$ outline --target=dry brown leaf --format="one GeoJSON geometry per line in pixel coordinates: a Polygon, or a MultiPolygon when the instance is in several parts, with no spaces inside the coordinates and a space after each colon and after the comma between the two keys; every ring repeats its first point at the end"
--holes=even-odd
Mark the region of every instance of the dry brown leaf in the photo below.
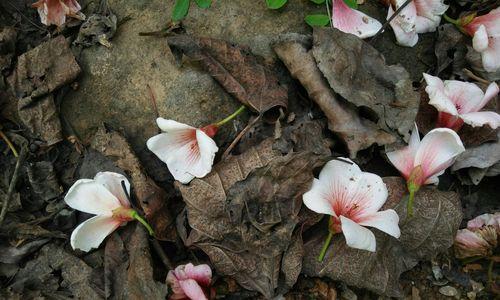
{"type": "Polygon", "coordinates": [[[186,204],[189,224],[192,228],[186,242],[188,246],[192,245],[200,248],[209,256],[219,274],[235,278],[241,286],[247,289],[258,291],[269,299],[275,294],[277,287],[281,293],[294,284],[302,264],[301,257],[302,251],[299,233],[294,234],[297,225],[302,219],[299,215],[302,204],[302,195],[310,186],[313,176],[312,170],[320,164],[324,156],[306,152],[283,154],[279,151],[273,150],[273,140],[269,139],[238,156],[234,156],[215,166],[213,171],[205,178],[193,180],[189,186],[178,185],[186,204]],[[279,280],[282,271],[285,281],[281,285],[279,280]]]}
{"type": "Polygon", "coordinates": [[[317,66],[311,53],[301,43],[290,41],[278,43],[274,46],[274,50],[287,67],[293,77],[298,79],[305,88],[313,101],[322,109],[329,121],[329,129],[339,135],[346,144],[349,150],[350,155],[353,159],[359,150],[365,149],[376,143],[380,145],[390,144],[394,142],[395,138],[390,134],[379,129],[377,125],[368,120],[361,118],[354,109],[349,106],[338,99],[326,82],[317,66]]]}
{"type": "Polygon", "coordinates": [[[313,47],[312,52],[318,66],[334,91],[359,108],[367,111],[382,129],[389,130],[409,139],[410,132],[413,128],[419,105],[419,94],[414,91],[409,73],[400,65],[387,65],[382,54],[366,42],[351,34],[344,33],[332,28],[319,28],[315,27],[313,35],[313,47]]]}
{"type": "Polygon", "coordinates": [[[115,131],[107,131],[105,128],[101,127],[96,134],[91,144],[91,147],[112,159],[120,169],[124,170],[130,177],[133,184],[134,191],[145,214],[148,221],[153,227],[156,238],[164,240],[175,240],[174,221],[167,209],[166,195],[165,191],[161,188],[150,178],[145,173],[137,157],[124,137],[115,131]]]}
{"type": "Polygon", "coordinates": [[[400,201],[406,192],[404,181],[398,177],[387,177],[383,179],[389,190],[389,198],[382,209],[394,208],[400,217],[401,236],[399,240],[391,237],[377,230],[372,229],[377,239],[377,252],[374,253],[347,247],[343,236],[339,235],[334,236],[323,262],[318,262],[317,258],[327,233],[326,230],[318,229],[311,239],[304,244],[305,254],[303,265],[303,272],[310,276],[326,276],[334,280],[339,280],[351,285],[361,288],[366,288],[379,294],[391,297],[399,297],[403,296],[399,282],[400,274],[412,268],[420,260],[427,260],[450,247],[453,243],[454,237],[462,219],[461,207],[458,194],[454,192],[444,192],[432,187],[424,187],[416,195],[414,206],[415,213],[413,218],[407,219],[406,214],[406,201],[400,201]]]}
{"type": "Polygon", "coordinates": [[[199,38],[187,35],[177,35],[168,38],[168,45],[179,49],[193,60],[198,61],[210,75],[220,83],[226,90],[229,93],[242,103],[258,113],[268,117],[267,120],[276,120],[279,115],[279,108],[286,109],[288,104],[288,93],[286,89],[279,84],[277,76],[267,67],[260,63],[254,55],[248,51],[235,45],[222,40],[207,38],[199,38]]]}

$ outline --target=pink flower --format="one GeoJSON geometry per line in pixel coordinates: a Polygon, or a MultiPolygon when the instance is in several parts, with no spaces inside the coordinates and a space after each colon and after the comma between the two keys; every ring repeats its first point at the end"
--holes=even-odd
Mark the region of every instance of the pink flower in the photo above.
{"type": "Polygon", "coordinates": [[[76,0],[40,0],[32,4],[32,7],[37,8],[40,18],[42,23],[48,26],[53,24],[58,26],[62,26],[66,21],[66,16],[75,17],[73,18],[83,19],[84,17],[80,12],[81,7],[76,0]]]}
{"type": "Polygon", "coordinates": [[[356,164],[348,159],[344,158],[341,160],[332,160],[325,165],[319,175],[319,179],[314,179],[311,189],[303,195],[303,202],[310,209],[318,213],[330,215],[331,233],[337,233],[342,232],[345,237],[347,245],[354,248],[375,252],[376,248],[376,242],[374,234],[364,226],[374,227],[399,239],[400,231],[398,224],[399,218],[396,212],[391,209],[383,211],[378,211],[387,200],[388,194],[387,188],[379,176],[371,173],[362,172],[356,164]]]}
{"type": "Polygon", "coordinates": [[[342,0],[332,0],[332,23],[333,27],[338,29],[343,32],[353,34],[361,38],[365,38],[370,37],[374,35],[382,28],[382,24],[375,19],[357,10],[351,8],[342,0]]]}
{"type": "Polygon", "coordinates": [[[86,252],[94,248],[98,248],[104,239],[116,229],[134,218],[135,211],[130,208],[130,204],[121,184],[122,180],[123,181],[129,194],[130,190],[130,185],[127,179],[123,175],[111,172],[100,172],[93,179],[81,179],[75,182],[66,195],[64,199],[67,205],[74,209],[87,213],[96,215],[77,226],[72,233],[71,238],[71,245],[73,249],[79,249],[86,252]]]}
{"type": "Polygon", "coordinates": [[[493,214],[486,214],[480,215],[473,219],[467,222],[467,229],[474,230],[479,229],[485,226],[491,226],[495,229],[498,234],[500,234],[500,212],[497,212],[493,214]]]}
{"type": "Polygon", "coordinates": [[[447,128],[438,128],[431,131],[421,140],[420,139],[417,127],[416,126],[410,138],[409,145],[399,150],[388,152],[387,156],[390,161],[400,172],[407,181],[408,187],[412,186],[417,190],[421,185],[428,184],[437,184],[439,181],[438,176],[442,175],[447,168],[452,165],[457,155],[466,150],[456,132],[447,128]]]}
{"type": "Polygon", "coordinates": [[[462,27],[464,31],[473,37],[473,48],[477,51],[481,53],[482,61],[484,69],[488,72],[494,72],[500,68],[500,7],[490,11],[488,14],[476,17],[470,22],[462,27]]]}
{"type": "Polygon", "coordinates": [[[160,129],[164,132],[150,138],[147,142],[147,147],[151,151],[161,160],[166,163],[169,170],[175,179],[184,184],[189,183],[194,177],[202,178],[211,171],[216,152],[219,150],[212,138],[215,134],[218,126],[210,125],[200,129],[168,119],[158,118],[157,123],[160,129]]]}
{"type": "Polygon", "coordinates": [[[167,284],[171,286],[173,293],[169,298],[173,300],[187,299],[196,300],[207,300],[210,293],[209,288],[210,288],[212,273],[210,267],[205,264],[195,266],[189,262],[188,264],[179,266],[169,272],[166,280],[167,284]]]}
{"type": "Polygon", "coordinates": [[[498,244],[498,238],[500,235],[500,213],[498,212],[494,214],[483,214],[467,222],[467,228],[458,231],[454,243],[455,253],[458,258],[464,258],[478,256],[490,256],[498,244]]]}
{"type": "Polygon", "coordinates": [[[439,112],[437,124],[437,127],[446,127],[458,131],[462,126],[464,122],[474,127],[481,126],[486,124],[495,129],[500,126],[500,115],[495,112],[489,111],[482,112],[480,111],[490,100],[495,98],[499,92],[499,86],[494,82],[491,83],[485,93],[476,85],[471,83],[453,80],[447,80],[443,81],[437,77],[432,76],[424,73],[423,75],[427,83],[426,91],[430,99],[429,104],[434,106],[439,112]]]}
{"type": "MultiPolygon", "coordinates": [[[[401,12],[392,20],[390,24],[395,34],[398,43],[403,46],[413,47],[418,41],[418,33],[434,32],[439,25],[441,20],[441,17],[449,7],[445,5],[443,0],[414,0],[401,10],[401,12]]],[[[396,0],[395,10],[389,5],[387,20],[394,14],[394,12],[406,2],[406,0],[396,0]]]]}

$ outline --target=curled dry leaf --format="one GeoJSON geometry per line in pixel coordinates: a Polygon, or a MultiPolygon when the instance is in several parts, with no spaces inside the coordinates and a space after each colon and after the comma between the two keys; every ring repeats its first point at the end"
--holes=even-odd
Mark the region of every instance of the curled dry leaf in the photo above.
{"type": "Polygon", "coordinates": [[[387,177],[383,179],[389,189],[389,196],[388,200],[382,209],[392,208],[396,210],[400,218],[401,238],[398,240],[372,228],[377,240],[377,252],[373,253],[347,247],[344,238],[340,235],[335,236],[323,262],[318,262],[317,258],[325,238],[326,230],[319,231],[309,240],[304,243],[305,252],[303,273],[310,276],[326,276],[334,280],[339,280],[351,285],[361,288],[366,288],[379,294],[391,297],[403,297],[399,281],[400,274],[412,268],[420,260],[426,260],[445,250],[451,246],[462,218],[461,206],[458,195],[454,192],[443,192],[431,187],[424,187],[416,195],[414,206],[415,213],[413,218],[407,219],[406,202],[400,200],[406,192],[404,181],[398,177],[387,177]]]}
{"type": "Polygon", "coordinates": [[[139,203],[145,214],[147,221],[151,224],[158,239],[167,240],[175,240],[175,231],[173,230],[174,222],[168,211],[165,191],[161,188],[150,178],[145,173],[137,157],[124,137],[117,132],[113,131],[108,131],[102,127],[97,132],[91,144],[91,147],[112,159],[118,167],[127,173],[130,177],[136,195],[139,203]]]}
{"type": "Polygon", "coordinates": [[[438,75],[449,66],[452,65],[453,73],[458,74],[462,74],[462,68],[465,67],[465,55],[467,51],[466,44],[468,37],[463,34],[452,24],[444,24],[438,27],[438,36],[434,52],[437,59],[437,65],[436,76],[438,75]]]}
{"type": "Polygon", "coordinates": [[[256,57],[247,50],[222,40],[184,35],[176,35],[167,39],[169,45],[180,50],[193,60],[199,62],[208,73],[224,87],[226,91],[242,103],[258,113],[264,115],[267,120],[276,120],[279,116],[279,108],[286,109],[288,104],[288,93],[286,89],[279,84],[276,74],[266,66],[260,63],[256,57]]]}
{"type": "Polygon", "coordinates": [[[216,165],[211,173],[206,178],[193,180],[189,186],[178,185],[186,204],[189,225],[192,229],[186,241],[186,245],[199,247],[209,256],[219,274],[234,277],[243,288],[260,292],[267,298],[271,298],[278,287],[281,293],[294,284],[302,266],[300,234],[294,232],[301,219],[302,194],[308,189],[313,178],[312,170],[323,162],[324,155],[316,155],[307,151],[290,153],[284,156],[280,151],[273,150],[273,139],[268,139],[238,156],[234,156],[216,165]],[[279,281],[281,271],[284,276],[284,283],[279,281]]]}
{"type": "Polygon", "coordinates": [[[378,128],[376,124],[359,116],[354,108],[339,100],[331,89],[318,68],[310,51],[301,43],[292,41],[286,41],[275,44],[274,49],[278,56],[285,64],[293,77],[298,79],[305,88],[311,98],[323,111],[328,119],[328,126],[330,130],[339,135],[346,144],[349,150],[351,157],[355,157],[358,151],[367,148],[376,143],[380,145],[390,144],[394,142],[395,138],[388,133],[378,128]]]}
{"type": "Polygon", "coordinates": [[[407,139],[412,128],[418,110],[419,100],[419,94],[413,90],[412,81],[408,72],[401,65],[387,65],[384,56],[369,44],[353,35],[344,33],[338,30],[329,28],[314,28],[312,52],[318,66],[334,91],[359,108],[365,109],[382,129],[390,130],[403,136],[407,139]]]}

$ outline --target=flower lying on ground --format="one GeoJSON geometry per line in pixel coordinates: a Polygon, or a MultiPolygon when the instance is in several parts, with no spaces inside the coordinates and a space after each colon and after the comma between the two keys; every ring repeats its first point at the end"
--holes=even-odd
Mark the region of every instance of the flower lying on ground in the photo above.
{"type": "Polygon", "coordinates": [[[458,131],[462,126],[464,122],[474,127],[478,126],[482,126],[486,124],[495,129],[500,126],[500,115],[495,112],[489,111],[480,111],[490,100],[495,98],[499,92],[499,87],[494,81],[489,85],[485,94],[476,84],[453,80],[446,80],[443,82],[440,78],[423,73],[423,76],[427,83],[426,91],[430,99],[429,104],[435,107],[439,112],[438,116],[437,127],[446,127],[458,131]]]}
{"type": "MultiPolygon", "coordinates": [[[[401,10],[399,14],[392,20],[390,24],[395,34],[398,43],[403,46],[413,47],[418,41],[418,33],[434,32],[439,25],[441,20],[441,17],[449,7],[445,5],[443,0],[414,0],[401,10]]],[[[407,0],[396,0],[395,7],[389,6],[387,20],[391,17],[397,9],[399,9],[407,0]]]]}
{"type": "Polygon", "coordinates": [[[204,264],[196,266],[190,263],[176,267],[175,270],[170,270],[167,276],[166,282],[172,289],[173,293],[169,298],[173,300],[187,299],[196,300],[205,300],[209,298],[210,294],[210,287],[212,275],[211,269],[208,265],[204,264]]]}
{"type": "Polygon", "coordinates": [[[98,248],[105,238],[120,226],[134,219],[140,221],[148,230],[152,235],[152,229],[130,206],[127,195],[130,193],[130,184],[126,178],[121,174],[110,172],[99,172],[93,179],[81,179],[75,182],[66,195],[64,199],[67,205],[74,209],[87,213],[96,215],[77,226],[72,233],[71,238],[71,245],[73,249],[79,249],[86,252],[94,248],[98,248]],[[126,192],[122,186],[122,181],[125,186],[126,192]]]}
{"type": "Polygon", "coordinates": [[[151,151],[161,160],[166,163],[167,167],[174,178],[183,184],[187,184],[194,178],[201,178],[207,175],[211,171],[214,159],[217,152],[218,148],[213,138],[217,132],[219,127],[227,123],[246,109],[244,105],[235,112],[223,120],[214,124],[209,125],[202,128],[197,128],[171,120],[160,118],[156,119],[158,127],[164,132],[150,138],[147,142],[147,147],[151,151]]]}
{"type": "Polygon", "coordinates": [[[498,8],[491,10],[488,14],[476,17],[466,24],[462,26],[460,26],[460,21],[455,23],[465,31],[468,34],[473,37],[473,48],[481,54],[483,68],[488,72],[494,72],[500,69],[500,6],[498,8]]]}
{"type": "Polygon", "coordinates": [[[455,255],[459,258],[465,258],[479,256],[485,257],[491,255],[498,244],[498,237],[500,237],[500,213],[493,214],[483,214],[469,221],[466,228],[458,231],[454,243],[455,255]]]}
{"type": "Polygon", "coordinates": [[[370,37],[374,35],[382,28],[382,24],[375,19],[357,10],[351,8],[342,0],[332,0],[332,23],[333,27],[338,29],[343,32],[353,34],[361,38],[365,38],[370,37]]]}
{"type": "Polygon", "coordinates": [[[66,21],[66,16],[68,16],[79,19],[83,19],[84,15],[79,12],[81,8],[80,4],[75,0],[40,0],[32,4],[32,7],[37,8],[40,18],[41,22],[47,26],[52,25],[62,26],[66,21]]]}
{"type": "Polygon", "coordinates": [[[415,125],[408,146],[396,151],[388,152],[387,156],[390,161],[400,172],[407,181],[407,185],[410,195],[408,202],[408,214],[410,217],[413,213],[413,203],[414,193],[418,191],[421,186],[427,184],[437,184],[439,181],[438,176],[442,175],[447,168],[452,165],[457,155],[465,151],[465,149],[459,137],[455,131],[447,128],[438,128],[431,131],[420,140],[418,129],[415,125]]]}
{"type": "Polygon", "coordinates": [[[398,224],[399,218],[396,212],[391,209],[379,211],[388,198],[388,192],[386,186],[378,175],[361,171],[355,163],[345,158],[341,160],[332,160],[325,165],[319,175],[319,179],[314,179],[311,189],[303,195],[303,202],[310,209],[318,213],[330,215],[330,222],[329,235],[318,260],[322,260],[333,234],[342,232],[345,237],[347,245],[354,248],[375,252],[376,248],[376,242],[374,234],[364,226],[374,227],[399,239],[400,231],[398,224]]]}

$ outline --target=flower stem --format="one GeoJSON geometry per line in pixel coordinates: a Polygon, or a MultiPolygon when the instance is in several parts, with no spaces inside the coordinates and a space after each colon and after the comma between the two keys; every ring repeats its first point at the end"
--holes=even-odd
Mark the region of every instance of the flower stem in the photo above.
{"type": "Polygon", "coordinates": [[[413,206],[415,190],[411,189],[410,188],[410,193],[409,198],[407,204],[407,217],[412,217],[413,215],[413,206]]]}
{"type": "Polygon", "coordinates": [[[446,21],[457,26],[460,26],[459,21],[448,16],[449,15],[444,14],[443,17],[446,21]]]}
{"type": "Polygon", "coordinates": [[[333,238],[333,234],[330,230],[329,233],[324,243],[320,253],[318,257],[318,261],[321,262],[322,262],[326,253],[327,249],[328,249],[331,242],[332,236],[333,238]]]}
{"type": "Polygon", "coordinates": [[[150,236],[154,236],[154,232],[152,228],[147,222],[147,221],[140,216],[134,209],[131,214],[131,217],[135,219],[141,223],[141,224],[145,226],[148,231],[150,236]]]}
{"type": "Polygon", "coordinates": [[[241,107],[232,114],[224,119],[214,124],[218,127],[219,127],[225,124],[233,119],[245,110],[246,108],[243,104],[241,107]]]}
{"type": "Polygon", "coordinates": [[[494,259],[492,258],[490,258],[490,262],[489,262],[487,274],[488,278],[488,287],[491,289],[493,282],[494,282],[493,277],[493,273],[494,259]]]}
{"type": "Polygon", "coordinates": [[[14,146],[9,139],[4,133],[1,129],[0,132],[0,136],[6,143],[11,150],[13,154],[16,158],[19,156],[17,151],[16,150],[14,146]]]}

